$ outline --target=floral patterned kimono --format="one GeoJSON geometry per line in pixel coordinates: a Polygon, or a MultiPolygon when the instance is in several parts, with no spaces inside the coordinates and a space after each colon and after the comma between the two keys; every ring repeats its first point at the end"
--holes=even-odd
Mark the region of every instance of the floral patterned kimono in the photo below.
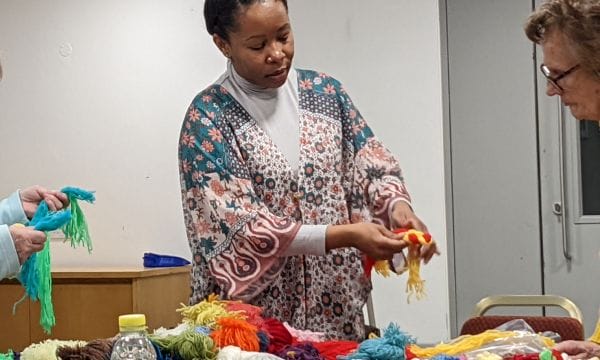
{"type": "Polygon", "coordinates": [[[195,97],[187,112],[181,131],[179,152],[182,198],[186,228],[193,258],[191,303],[196,303],[213,293],[232,299],[238,299],[263,307],[264,316],[286,321],[295,328],[323,332],[330,338],[360,340],[364,338],[363,308],[371,288],[370,279],[365,276],[361,252],[355,248],[336,249],[323,256],[283,256],[284,252],[296,235],[301,224],[344,224],[360,222],[375,222],[389,226],[389,206],[397,199],[411,200],[403,184],[399,165],[393,156],[375,137],[339,82],[325,74],[298,69],[298,86],[300,145],[299,169],[292,169],[282,153],[242,106],[220,85],[210,86],[195,97]]]}

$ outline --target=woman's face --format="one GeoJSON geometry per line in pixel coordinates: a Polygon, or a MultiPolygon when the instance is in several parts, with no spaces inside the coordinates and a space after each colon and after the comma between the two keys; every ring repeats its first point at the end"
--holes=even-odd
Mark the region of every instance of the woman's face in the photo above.
{"type": "Polygon", "coordinates": [[[224,54],[229,56],[237,73],[253,84],[266,88],[276,88],[282,86],[285,82],[289,73],[294,53],[294,46],[293,35],[286,9],[282,1],[272,0],[263,0],[242,8],[237,18],[237,28],[230,33],[228,42],[215,35],[214,41],[224,54]]]}
{"type": "MultiPolygon", "coordinates": [[[[569,107],[574,117],[580,120],[600,120],[600,79],[580,66],[562,78],[557,82],[561,89],[549,82],[547,84],[547,88],[546,92],[548,96],[560,95],[562,103],[569,107]]],[[[550,70],[552,79],[558,77],[565,72],[577,65],[581,65],[568,44],[567,40],[560,31],[554,30],[548,33],[541,45],[543,50],[544,59],[544,63],[550,70]]]]}

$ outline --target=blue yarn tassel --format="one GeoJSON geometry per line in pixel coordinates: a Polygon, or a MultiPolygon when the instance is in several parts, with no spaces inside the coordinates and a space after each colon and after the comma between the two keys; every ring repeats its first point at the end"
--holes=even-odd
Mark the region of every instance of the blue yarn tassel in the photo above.
{"type": "Polygon", "coordinates": [[[384,332],[383,338],[369,339],[362,342],[356,352],[348,355],[345,359],[354,360],[405,360],[405,349],[407,345],[415,343],[416,339],[413,337],[404,333],[396,324],[391,323],[384,332]]]}
{"type": "MultiPolygon", "coordinates": [[[[40,256],[49,257],[49,242],[47,238],[44,248],[40,253],[33,253],[23,265],[18,278],[25,288],[27,295],[34,301],[39,300],[39,283],[37,280],[40,273],[38,258],[40,256]]],[[[52,213],[49,212],[46,202],[42,201],[29,224],[36,230],[47,232],[57,230],[67,223],[71,218],[71,214],[69,210],[63,210],[52,213]]]]}
{"type": "Polygon", "coordinates": [[[91,253],[91,243],[86,221],[76,200],[92,202],[96,199],[92,192],[72,187],[66,187],[61,191],[68,195],[70,202],[70,209],[50,212],[46,201],[41,201],[29,225],[35,229],[46,233],[46,242],[42,251],[32,254],[22,267],[18,277],[25,289],[25,296],[13,305],[13,315],[16,311],[16,306],[29,296],[32,301],[40,301],[41,309],[40,324],[48,335],[55,324],[55,319],[51,295],[52,287],[52,280],[50,266],[50,241],[48,232],[62,228],[65,235],[73,244],[85,243],[91,253]]]}

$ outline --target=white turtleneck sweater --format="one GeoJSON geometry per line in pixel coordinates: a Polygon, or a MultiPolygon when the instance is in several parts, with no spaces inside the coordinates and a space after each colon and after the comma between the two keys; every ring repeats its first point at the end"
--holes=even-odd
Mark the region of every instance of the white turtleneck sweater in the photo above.
{"type": "MultiPolygon", "coordinates": [[[[287,80],[281,87],[273,89],[259,87],[242,78],[235,70],[233,66],[229,61],[226,72],[215,82],[227,90],[255,120],[262,130],[266,132],[286,158],[291,168],[297,170],[299,165],[300,141],[298,105],[297,72],[293,69],[289,72],[287,80]]],[[[303,224],[283,256],[302,255],[322,255],[326,254],[325,243],[327,225],[309,225],[303,224]]]]}

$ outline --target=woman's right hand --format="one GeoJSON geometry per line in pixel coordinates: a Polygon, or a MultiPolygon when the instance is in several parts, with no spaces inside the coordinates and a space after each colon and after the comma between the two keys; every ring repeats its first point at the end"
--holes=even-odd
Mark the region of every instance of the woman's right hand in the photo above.
{"type": "Polygon", "coordinates": [[[409,245],[408,241],[403,240],[401,235],[393,232],[381,225],[370,223],[354,223],[356,224],[334,225],[328,226],[326,234],[326,250],[328,251],[332,249],[346,247],[353,247],[359,249],[370,257],[375,260],[387,260],[392,259],[393,255],[400,252],[409,245]]]}
{"type": "Polygon", "coordinates": [[[35,252],[41,251],[44,247],[46,239],[46,235],[44,232],[35,230],[31,227],[26,227],[20,224],[16,224],[9,227],[10,232],[20,264],[24,264],[27,259],[35,252]]]}

